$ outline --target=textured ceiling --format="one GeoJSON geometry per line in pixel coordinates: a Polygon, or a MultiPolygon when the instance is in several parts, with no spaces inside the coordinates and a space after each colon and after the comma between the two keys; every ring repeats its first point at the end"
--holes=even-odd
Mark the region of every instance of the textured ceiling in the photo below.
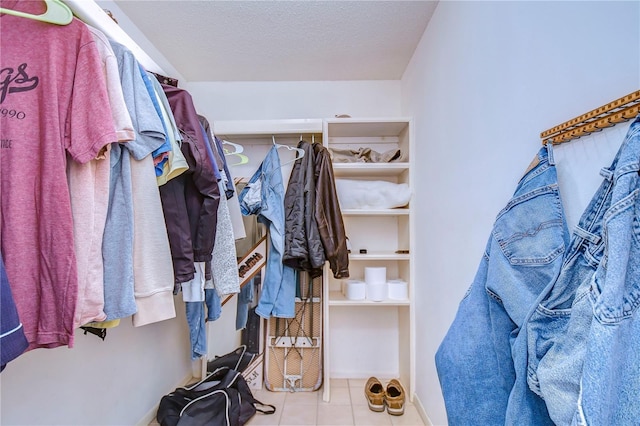
{"type": "Polygon", "coordinates": [[[400,79],[438,2],[432,1],[230,1],[209,0],[191,1],[115,0],[116,4],[136,26],[187,81],[246,81],[389,80],[400,79]]]}

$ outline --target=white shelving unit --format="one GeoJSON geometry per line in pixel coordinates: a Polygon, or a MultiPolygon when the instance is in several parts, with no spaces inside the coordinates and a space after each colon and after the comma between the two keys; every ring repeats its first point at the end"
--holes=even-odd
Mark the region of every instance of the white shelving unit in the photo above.
{"type": "MultiPolygon", "coordinates": [[[[415,284],[413,253],[413,218],[410,203],[402,208],[362,210],[342,209],[343,218],[352,249],[349,259],[350,278],[363,280],[365,266],[384,266],[387,270],[387,279],[400,278],[408,283],[408,299],[375,302],[370,300],[348,300],[340,291],[341,282],[333,277],[327,267],[324,276],[324,316],[324,376],[323,399],[329,402],[331,398],[330,378],[366,378],[376,376],[381,379],[399,378],[410,398],[413,399],[415,370],[414,341],[414,313],[413,288],[415,284]],[[360,249],[366,249],[366,254],[360,254],[360,249]]],[[[366,147],[381,153],[391,149],[400,149],[401,157],[398,162],[382,163],[333,163],[335,179],[382,180],[395,183],[408,183],[411,189],[413,132],[410,118],[324,119],[323,126],[323,141],[328,148],[357,150],[366,147]]]]}
{"type": "MultiPolygon", "coordinates": [[[[399,378],[409,397],[413,399],[415,370],[413,289],[415,285],[414,238],[414,220],[410,204],[401,208],[364,210],[342,209],[346,231],[352,246],[349,269],[351,278],[363,280],[365,266],[386,266],[388,279],[400,278],[408,283],[408,300],[386,300],[378,302],[367,300],[347,300],[340,291],[340,280],[335,280],[327,264],[324,271],[322,296],[323,314],[323,399],[328,402],[331,397],[330,378],[366,378],[372,375],[382,379],[399,378]],[[367,252],[363,255],[358,251],[365,248],[367,252]]],[[[413,170],[411,155],[413,142],[411,118],[342,119],[248,120],[214,122],[214,131],[218,136],[243,145],[248,162],[233,167],[232,172],[237,177],[249,177],[256,170],[272,142],[273,135],[279,143],[295,146],[301,134],[308,140],[315,136],[315,143],[322,143],[329,148],[352,149],[367,147],[378,152],[394,149],[401,149],[402,161],[387,163],[333,163],[335,179],[383,180],[395,183],[408,183],[411,189],[413,170]]],[[[283,170],[283,175],[288,176],[289,170],[283,170]]]]}

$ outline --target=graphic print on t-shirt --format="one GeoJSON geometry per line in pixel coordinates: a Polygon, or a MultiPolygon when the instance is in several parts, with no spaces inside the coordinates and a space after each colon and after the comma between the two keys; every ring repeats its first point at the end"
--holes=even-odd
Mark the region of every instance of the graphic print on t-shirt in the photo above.
{"type": "MultiPolygon", "coordinates": [[[[27,70],[27,63],[22,63],[17,68],[7,67],[0,69],[0,119],[4,119],[22,120],[26,118],[26,113],[21,110],[13,108],[9,105],[2,105],[7,98],[9,94],[16,93],[25,92],[33,90],[39,85],[39,77],[35,76],[29,76],[27,70]]],[[[11,149],[14,144],[12,139],[4,138],[0,140],[0,149],[11,149]]]]}
{"type": "Polygon", "coordinates": [[[0,105],[4,102],[8,94],[12,93],[28,91],[35,89],[38,86],[39,80],[38,76],[29,77],[26,71],[27,63],[21,63],[16,69],[9,67],[4,68],[0,70],[0,105]]]}

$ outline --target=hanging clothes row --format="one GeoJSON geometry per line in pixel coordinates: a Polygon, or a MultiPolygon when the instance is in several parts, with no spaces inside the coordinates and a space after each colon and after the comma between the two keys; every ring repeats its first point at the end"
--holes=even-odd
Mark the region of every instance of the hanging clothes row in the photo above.
{"type": "MultiPolygon", "coordinates": [[[[0,159],[1,187],[0,243],[3,281],[2,315],[14,307],[20,322],[10,330],[2,329],[2,365],[23,353],[19,350],[4,351],[11,347],[26,350],[74,345],[74,330],[81,326],[105,328],[116,326],[121,319],[130,317],[136,327],[175,317],[174,294],[192,284],[198,274],[220,296],[238,292],[233,233],[227,202],[235,193],[220,144],[206,134],[207,120],[197,114],[189,93],[177,87],[160,83],[155,75],[146,72],[128,49],[75,18],[67,25],[56,25],[20,16],[3,15],[0,42],[3,79],[0,95],[2,115],[0,159]],[[6,344],[5,335],[18,342],[14,346],[6,344]],[[213,274],[210,267],[216,250],[213,274]]],[[[45,3],[20,0],[0,0],[0,6],[37,16],[44,11],[45,3]]]]}
{"type": "Polygon", "coordinates": [[[270,241],[265,272],[259,300],[255,312],[262,317],[294,318],[295,314],[295,299],[297,292],[299,270],[309,272],[312,277],[321,276],[324,262],[328,259],[335,278],[349,278],[348,254],[344,224],[338,201],[329,150],[319,144],[311,144],[301,139],[297,146],[298,154],[294,162],[285,194],[281,170],[282,166],[278,152],[279,144],[273,144],[260,165],[240,194],[240,204],[243,215],[256,215],[258,221],[267,227],[270,241]]]}
{"type": "Polygon", "coordinates": [[[518,184],[513,197],[497,217],[474,281],[460,304],[456,317],[437,351],[435,361],[450,424],[565,425],[633,425],[640,419],[640,383],[635,378],[640,377],[640,318],[638,314],[640,303],[640,234],[638,225],[640,206],[640,116],[631,125],[611,165],[601,171],[602,181],[573,231],[569,233],[560,194],[552,143],[547,143],[540,151],[518,184]]]}

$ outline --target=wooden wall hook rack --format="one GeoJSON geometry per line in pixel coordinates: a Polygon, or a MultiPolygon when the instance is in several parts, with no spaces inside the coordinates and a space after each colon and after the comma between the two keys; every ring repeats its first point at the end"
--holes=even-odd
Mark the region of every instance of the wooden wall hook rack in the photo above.
{"type": "Polygon", "coordinates": [[[542,132],[540,136],[543,144],[550,143],[556,145],[565,142],[593,133],[622,122],[632,119],[640,113],[640,90],[638,90],[595,109],[542,132]]]}

